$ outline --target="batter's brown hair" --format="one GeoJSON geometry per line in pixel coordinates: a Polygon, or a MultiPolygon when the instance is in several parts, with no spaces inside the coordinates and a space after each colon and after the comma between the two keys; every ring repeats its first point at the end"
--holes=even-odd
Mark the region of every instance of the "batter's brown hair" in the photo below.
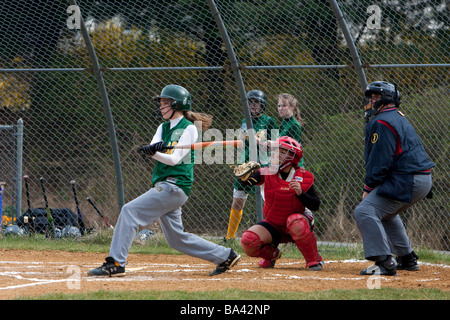
{"type": "Polygon", "coordinates": [[[211,126],[213,117],[212,115],[204,113],[200,113],[191,111],[184,111],[183,114],[186,119],[192,122],[200,122],[201,124],[201,130],[203,131],[207,129],[211,126]]]}

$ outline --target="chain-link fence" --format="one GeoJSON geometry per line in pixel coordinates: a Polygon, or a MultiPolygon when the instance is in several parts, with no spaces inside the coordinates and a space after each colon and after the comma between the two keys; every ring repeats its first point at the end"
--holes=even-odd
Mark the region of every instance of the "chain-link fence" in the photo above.
{"type": "MultiPolygon", "coordinates": [[[[13,124],[21,117],[24,121],[23,173],[29,176],[31,205],[36,208],[45,206],[39,184],[39,177],[46,178],[49,206],[55,208],[75,208],[69,181],[75,180],[80,200],[80,206],[89,227],[107,227],[84,198],[91,197],[101,212],[114,223],[122,205],[150,189],[154,161],[140,158],[135,148],[150,141],[162,119],[151,99],[166,85],[173,83],[187,87],[193,97],[193,111],[209,113],[214,116],[213,127],[225,135],[226,129],[238,129],[245,116],[240,81],[246,90],[261,89],[268,97],[266,114],[281,123],[277,108],[277,96],[284,91],[297,97],[304,121],[302,140],[306,168],[314,173],[323,204],[316,214],[316,235],[320,241],[359,242],[360,236],[352,215],[361,198],[364,175],[362,97],[364,83],[380,80],[396,83],[402,95],[401,108],[418,132],[433,162],[434,198],[417,204],[402,216],[414,244],[449,251],[448,161],[449,131],[448,70],[449,36],[447,1],[272,1],[179,0],[175,1],[45,1],[18,0],[1,2],[0,77],[1,124],[13,124]],[[220,30],[217,15],[212,14],[215,5],[225,28],[220,30]],[[227,43],[231,44],[233,51],[227,50],[227,43]],[[83,34],[83,24],[88,32],[83,34]]],[[[197,164],[191,197],[183,209],[185,230],[208,236],[225,237],[229,216],[234,182],[229,166],[224,164],[197,164]]],[[[257,221],[255,195],[249,195],[238,234],[257,221]]]]}
{"type": "Polygon", "coordinates": [[[5,227],[15,224],[16,212],[21,212],[21,197],[22,193],[19,182],[22,178],[22,166],[23,144],[23,122],[20,118],[15,125],[0,125],[0,204],[0,231],[5,227]],[[3,202],[10,204],[3,209],[3,202]]]}

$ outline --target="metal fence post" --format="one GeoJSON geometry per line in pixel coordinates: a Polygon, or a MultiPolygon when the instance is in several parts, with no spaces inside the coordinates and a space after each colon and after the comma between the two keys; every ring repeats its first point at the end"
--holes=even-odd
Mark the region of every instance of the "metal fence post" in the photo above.
{"type": "Polygon", "coordinates": [[[342,12],[336,0],[328,0],[334,12],[339,25],[343,33],[349,50],[352,57],[353,65],[357,72],[361,89],[363,93],[368,84],[363,67],[352,36],[349,29],[342,12]]]}
{"type": "MultiPolygon", "coordinates": [[[[225,45],[238,90],[246,121],[247,129],[253,129],[253,123],[246,96],[246,92],[236,55],[227,31],[214,0],[208,0],[208,4],[215,20],[225,45]]],[[[262,198],[259,186],[255,186],[256,209],[258,218],[262,219],[263,216],[262,211],[262,198]]],[[[257,144],[255,135],[249,134],[250,159],[257,159],[257,144]]]]}
{"type": "MultiPolygon", "coordinates": [[[[107,91],[102,72],[91,40],[83,18],[80,13],[80,26],[82,35],[87,47],[88,52],[91,60],[94,74],[97,81],[100,93],[104,111],[108,126],[108,130],[110,139],[114,164],[116,179],[117,194],[118,198],[119,212],[124,204],[124,195],[122,171],[120,161],[120,157],[113,118],[111,110],[107,91]]],[[[69,0],[70,4],[77,6],[76,0],[69,0]]]]}
{"type": "Polygon", "coordinates": [[[20,218],[21,213],[22,191],[22,175],[23,153],[23,120],[20,118],[17,123],[16,132],[16,164],[15,177],[16,181],[15,186],[16,186],[15,195],[16,219],[20,218]]]}

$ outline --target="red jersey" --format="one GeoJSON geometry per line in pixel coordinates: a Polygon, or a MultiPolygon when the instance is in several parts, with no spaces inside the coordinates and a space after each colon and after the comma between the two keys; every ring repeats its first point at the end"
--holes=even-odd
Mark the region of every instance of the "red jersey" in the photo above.
{"type": "MultiPolygon", "coordinates": [[[[285,227],[287,218],[292,214],[299,213],[304,213],[305,207],[297,197],[295,191],[289,187],[289,181],[283,180],[279,175],[279,173],[267,175],[269,169],[268,167],[260,169],[261,175],[264,185],[264,189],[265,201],[263,211],[264,216],[267,222],[271,224],[277,225],[285,227]]],[[[312,173],[302,168],[297,168],[291,180],[297,180],[300,184],[303,192],[307,192],[314,182],[314,177],[312,173]]]]}

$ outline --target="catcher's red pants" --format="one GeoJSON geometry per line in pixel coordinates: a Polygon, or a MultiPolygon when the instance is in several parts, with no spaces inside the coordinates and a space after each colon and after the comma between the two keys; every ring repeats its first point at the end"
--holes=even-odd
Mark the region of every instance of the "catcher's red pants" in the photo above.
{"type": "Polygon", "coordinates": [[[242,236],[241,241],[242,249],[248,256],[255,257],[260,257],[269,260],[274,259],[277,254],[277,247],[279,243],[294,242],[297,247],[300,251],[305,259],[307,268],[317,264],[323,260],[317,249],[317,242],[313,230],[313,221],[302,214],[293,214],[288,217],[285,226],[275,225],[268,222],[264,219],[258,224],[266,228],[272,235],[272,243],[265,243],[259,239],[259,235],[252,231],[245,231],[242,236]]]}

